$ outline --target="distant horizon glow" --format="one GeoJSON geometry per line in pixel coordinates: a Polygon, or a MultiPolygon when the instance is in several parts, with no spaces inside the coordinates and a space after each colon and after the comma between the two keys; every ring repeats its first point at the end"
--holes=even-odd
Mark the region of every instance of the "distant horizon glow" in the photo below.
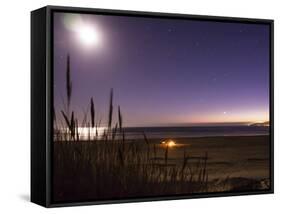
{"type": "Polygon", "coordinates": [[[257,121],[269,121],[269,38],[269,26],[261,24],[253,24],[152,18],[63,13],[58,12],[54,14],[54,103],[56,111],[63,110],[66,96],[65,87],[66,55],[70,54],[71,74],[73,89],[71,107],[80,122],[88,108],[92,96],[95,103],[97,119],[102,121],[101,126],[107,124],[107,119],[110,87],[114,89],[114,115],[113,122],[117,121],[117,109],[120,104],[125,127],[155,126],[167,126],[174,124],[253,123],[257,121]]]}

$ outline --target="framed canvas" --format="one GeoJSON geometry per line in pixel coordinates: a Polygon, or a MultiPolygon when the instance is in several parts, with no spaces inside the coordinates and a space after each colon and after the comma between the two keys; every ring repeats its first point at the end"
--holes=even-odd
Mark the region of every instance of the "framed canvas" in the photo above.
{"type": "Polygon", "coordinates": [[[190,15],[48,6],[31,12],[31,201],[46,207],[176,199],[273,193],[273,20],[190,15]]]}

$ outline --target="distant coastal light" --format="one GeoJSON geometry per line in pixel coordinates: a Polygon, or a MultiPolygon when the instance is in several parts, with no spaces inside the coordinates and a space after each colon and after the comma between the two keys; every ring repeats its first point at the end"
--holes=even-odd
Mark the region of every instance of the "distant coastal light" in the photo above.
{"type": "Polygon", "coordinates": [[[249,123],[248,126],[258,126],[269,127],[270,126],[270,122],[268,121],[254,121],[256,122],[249,123]]]}

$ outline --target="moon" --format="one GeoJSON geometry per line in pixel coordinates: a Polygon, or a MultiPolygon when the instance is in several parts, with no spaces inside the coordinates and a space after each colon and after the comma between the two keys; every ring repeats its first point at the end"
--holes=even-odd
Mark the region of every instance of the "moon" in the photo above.
{"type": "Polygon", "coordinates": [[[98,45],[100,41],[99,34],[97,30],[95,27],[88,24],[83,24],[83,25],[78,27],[77,32],[79,39],[84,45],[89,46],[98,45]]]}
{"type": "Polygon", "coordinates": [[[99,29],[97,27],[96,23],[90,20],[84,20],[80,15],[76,14],[66,14],[63,18],[63,23],[66,29],[71,31],[75,33],[77,41],[81,43],[86,47],[97,46],[101,44],[101,33],[99,29]]]}

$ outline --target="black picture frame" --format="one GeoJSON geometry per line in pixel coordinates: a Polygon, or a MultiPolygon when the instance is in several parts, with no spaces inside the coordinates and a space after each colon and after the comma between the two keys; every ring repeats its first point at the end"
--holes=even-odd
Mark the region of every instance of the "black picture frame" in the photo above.
{"type": "Polygon", "coordinates": [[[226,17],[210,16],[194,15],[130,11],[71,7],[51,6],[47,6],[31,12],[31,201],[45,207],[52,207],[86,205],[115,203],[136,202],[183,199],[246,195],[263,194],[274,193],[274,84],[274,78],[273,74],[274,68],[274,21],[266,19],[257,19],[226,17]],[[52,86],[53,82],[53,38],[52,27],[53,23],[52,14],[55,12],[61,12],[84,13],[109,15],[113,16],[154,17],[160,18],[198,20],[220,22],[233,22],[259,24],[264,24],[270,26],[270,69],[270,125],[270,178],[271,184],[269,189],[264,191],[210,193],[204,193],[188,195],[167,196],[161,197],[134,198],[118,200],[87,201],[63,203],[53,203],[51,195],[52,179],[52,122],[53,90],[52,86]]]}

